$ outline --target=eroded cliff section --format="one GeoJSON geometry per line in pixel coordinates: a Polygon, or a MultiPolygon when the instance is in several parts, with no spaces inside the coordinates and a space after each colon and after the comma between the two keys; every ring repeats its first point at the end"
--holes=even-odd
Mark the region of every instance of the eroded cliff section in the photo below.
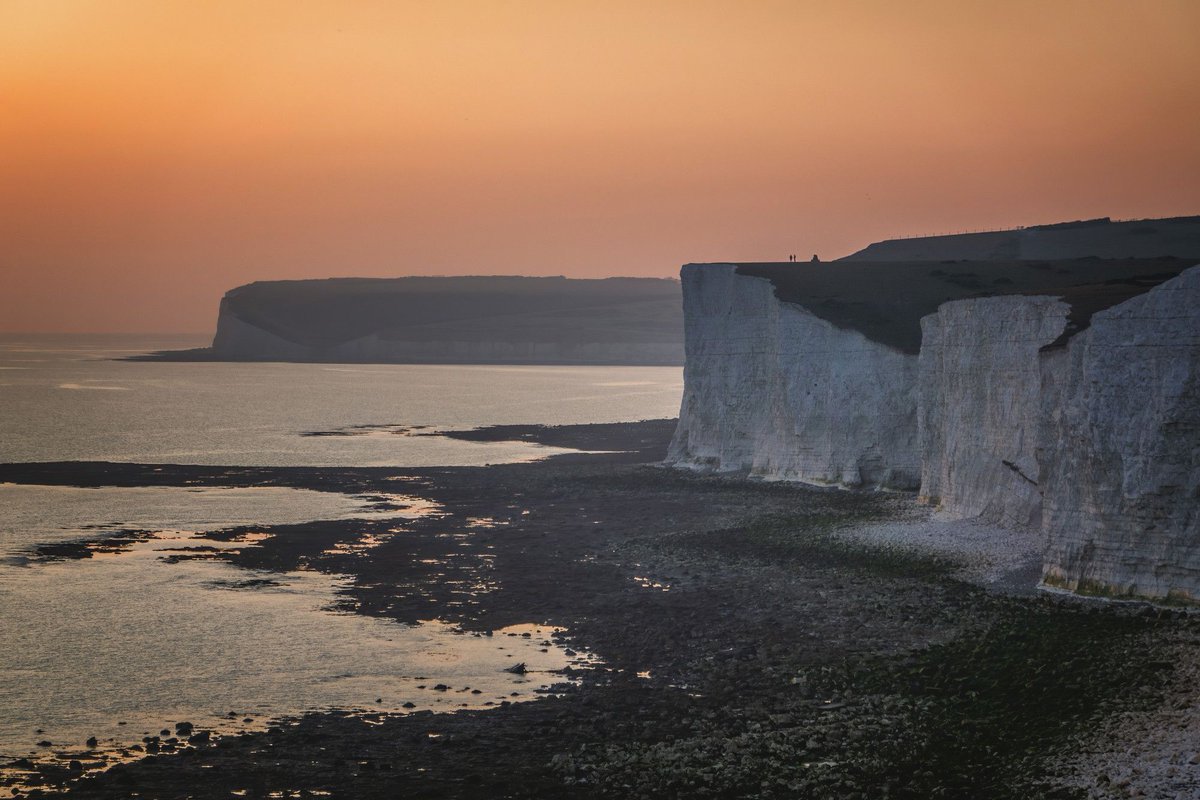
{"type": "Polygon", "coordinates": [[[1053,296],[1005,296],[949,302],[921,320],[923,339],[920,355],[918,431],[921,457],[921,498],[955,519],[972,518],[1008,526],[1039,526],[1042,506],[1037,448],[1042,399],[1039,357],[1041,349],[1055,341],[1066,328],[1070,305],[1053,296]]]}
{"type": "Polygon", "coordinates": [[[1200,266],[1141,295],[1094,315],[1088,330],[1071,339],[1064,349],[1047,352],[1041,363],[1042,402],[1041,461],[1044,526],[1047,544],[1043,582],[1049,585],[1094,594],[1200,601],[1200,266]]]}
{"type": "Polygon", "coordinates": [[[739,275],[736,265],[689,265],[682,270],[686,327],[685,388],[678,427],[669,452],[669,464],[725,472],[745,471],[763,478],[848,487],[915,489],[919,480],[915,421],[916,359],[854,331],[842,329],[799,306],[779,302],[769,281],[739,275]]]}
{"type": "Polygon", "coordinates": [[[417,363],[680,365],[683,361],[683,333],[679,283],[673,280],[632,278],[584,279],[485,276],[481,277],[424,277],[260,282],[233,289],[221,300],[217,331],[211,349],[188,357],[238,361],[417,363]]]}

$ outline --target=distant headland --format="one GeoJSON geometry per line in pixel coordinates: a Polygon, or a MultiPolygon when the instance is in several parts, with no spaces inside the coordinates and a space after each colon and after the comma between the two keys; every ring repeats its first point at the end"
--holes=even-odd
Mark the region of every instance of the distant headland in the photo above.
{"type": "Polygon", "coordinates": [[[337,278],[333,279],[258,282],[231,289],[221,301],[216,335],[210,348],[159,353],[142,358],[176,361],[290,361],[294,362],[671,365],[683,364],[683,339],[679,281],[672,279],[634,278],[574,279],[559,277],[471,276],[463,277],[337,278]]]}

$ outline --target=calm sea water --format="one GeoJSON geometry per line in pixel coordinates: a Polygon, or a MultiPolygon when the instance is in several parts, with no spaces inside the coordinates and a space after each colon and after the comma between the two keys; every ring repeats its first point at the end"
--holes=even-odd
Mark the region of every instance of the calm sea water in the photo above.
{"type": "Polygon", "coordinates": [[[114,336],[92,338],[0,335],[0,462],[52,460],[101,460],[220,465],[389,466],[467,465],[525,459],[546,454],[523,444],[478,444],[434,437],[361,436],[349,437],[304,437],[303,432],[330,431],[358,425],[427,425],[462,429],[490,424],[615,422],[676,416],[682,391],[681,368],[295,364],[273,363],[162,363],[114,361],[121,355],[206,344],[203,339],[114,336]]]}
{"type": "MultiPolygon", "coordinates": [[[[570,660],[557,646],[539,652],[550,632],[530,620],[532,638],[464,636],[436,620],[416,627],[326,611],[336,599],[340,578],[312,573],[261,576],[215,561],[166,562],[162,557],[201,531],[233,526],[413,514],[429,509],[414,497],[408,510],[381,512],[357,497],[290,489],[169,488],[91,489],[0,484],[0,758],[77,752],[93,734],[112,750],[185,719],[203,726],[259,725],[272,718],[326,707],[398,711],[405,702],[437,710],[529,697],[542,680],[537,671],[561,668],[570,660]],[[37,544],[100,535],[127,527],[158,533],[123,553],[79,561],[31,564],[26,557],[37,544]],[[522,678],[502,671],[515,660],[526,661],[535,672],[522,678]],[[430,691],[438,681],[453,686],[451,693],[430,691]],[[273,578],[247,590],[246,578],[273,578]]],[[[556,450],[521,444],[460,442],[433,436],[366,435],[313,437],[302,434],[377,425],[465,428],[494,424],[611,422],[675,416],[683,380],[679,368],[535,367],[154,363],[113,360],[127,354],[204,345],[199,337],[0,335],[0,461],[101,460],[219,465],[473,465],[538,458],[556,450]]]]}

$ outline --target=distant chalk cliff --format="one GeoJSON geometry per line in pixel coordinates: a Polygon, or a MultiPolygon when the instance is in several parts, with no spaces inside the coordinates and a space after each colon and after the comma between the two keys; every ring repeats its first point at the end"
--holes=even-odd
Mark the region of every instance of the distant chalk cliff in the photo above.
{"type": "Polygon", "coordinates": [[[1009,232],[879,243],[846,260],[828,263],[687,265],[682,269],[687,357],[680,419],[668,460],[677,466],[844,487],[915,490],[944,515],[1039,531],[1045,542],[1044,585],[1095,594],[1200,602],[1200,217],[1120,223],[1094,221],[1009,232]],[[1005,258],[980,260],[980,238],[1022,244],[1005,258]],[[916,241],[926,257],[888,261],[892,255],[906,256],[916,241]]]}
{"type": "Polygon", "coordinates": [[[212,348],[184,356],[217,360],[418,363],[679,365],[683,360],[680,284],[675,280],[630,278],[586,279],[482,276],[478,277],[410,277],[390,279],[341,279],[258,282],[230,290],[223,298],[212,348]]]}

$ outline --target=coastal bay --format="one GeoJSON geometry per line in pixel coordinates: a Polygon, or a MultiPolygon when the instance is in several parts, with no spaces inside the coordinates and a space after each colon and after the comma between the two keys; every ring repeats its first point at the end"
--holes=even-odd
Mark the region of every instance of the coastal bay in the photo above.
{"type": "MultiPolygon", "coordinates": [[[[652,795],[768,796],[873,794],[886,788],[890,796],[1076,796],[1103,776],[1063,765],[1067,747],[1105,721],[1126,713],[1155,714],[1171,697],[1181,644],[1198,633],[1192,616],[1138,605],[1097,604],[1050,596],[1018,597],[974,579],[955,558],[842,535],[912,513],[907,496],[827,490],[669,471],[657,467],[670,435],[670,420],[572,429],[496,429],[490,436],[564,439],[590,452],[519,464],[448,468],[227,468],[124,464],[11,464],[0,467],[0,481],[92,486],[181,485],[311,487],[361,495],[403,482],[407,491],[439,506],[444,515],[419,519],[403,533],[357,553],[351,545],[376,532],[363,520],[253,527],[265,535],[252,546],[208,554],[242,569],[284,574],[297,568],[350,576],[339,592],[340,609],[407,623],[437,616],[469,635],[533,620],[554,630],[558,646],[595,655],[593,664],[564,669],[554,692],[534,702],[450,714],[317,712],[107,769],[78,781],[65,763],[16,773],[25,785],[82,797],[267,795],[271,793],[391,797],[398,785],[421,797],[622,796],[627,785],[652,795]]],[[[1194,787],[1194,771],[1134,777],[1157,786],[1194,787]]],[[[202,534],[216,544],[242,535],[233,529],[202,534]]]]}

